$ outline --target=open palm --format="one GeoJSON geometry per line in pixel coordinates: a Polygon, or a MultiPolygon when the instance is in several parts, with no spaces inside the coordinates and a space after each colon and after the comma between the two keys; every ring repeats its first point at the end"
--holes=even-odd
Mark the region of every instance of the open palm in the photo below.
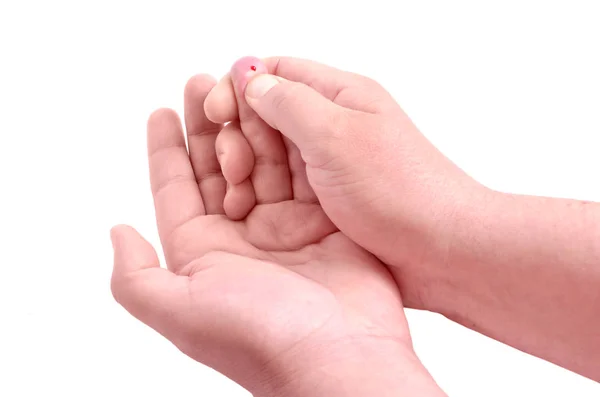
{"type": "Polygon", "coordinates": [[[135,316],[161,333],[192,358],[212,367],[244,385],[252,384],[261,373],[271,373],[275,367],[292,371],[299,360],[325,356],[334,349],[345,348],[358,340],[387,340],[410,344],[403,308],[395,282],[381,263],[338,231],[322,210],[306,179],[305,167],[297,150],[261,120],[242,102],[238,103],[240,120],[224,127],[209,122],[203,111],[203,101],[215,82],[206,76],[197,76],[188,83],[185,94],[185,117],[188,141],[186,146],[180,121],[172,110],[159,110],[152,115],[148,124],[148,141],[151,181],[159,230],[168,269],[161,269],[154,249],[131,228],[123,226],[114,229],[115,261],[112,288],[116,299],[135,316]]]}

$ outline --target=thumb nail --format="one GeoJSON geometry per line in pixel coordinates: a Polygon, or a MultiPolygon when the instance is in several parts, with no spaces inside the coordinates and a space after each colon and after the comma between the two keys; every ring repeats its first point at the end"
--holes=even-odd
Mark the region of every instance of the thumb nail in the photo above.
{"type": "Polygon", "coordinates": [[[275,76],[267,74],[261,74],[250,80],[246,88],[245,95],[250,98],[257,99],[261,98],[263,96],[275,86],[280,82],[275,76]]]}

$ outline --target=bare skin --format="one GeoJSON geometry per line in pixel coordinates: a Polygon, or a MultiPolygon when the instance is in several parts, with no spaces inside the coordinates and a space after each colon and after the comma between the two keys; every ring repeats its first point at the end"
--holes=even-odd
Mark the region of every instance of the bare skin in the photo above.
{"type": "Polygon", "coordinates": [[[228,376],[257,396],[386,396],[409,395],[444,396],[414,354],[398,288],[391,274],[379,260],[338,230],[323,211],[304,174],[296,174],[298,157],[294,158],[285,150],[284,141],[245,104],[243,97],[239,100],[240,119],[226,127],[209,121],[203,111],[205,98],[216,83],[205,75],[191,78],[185,90],[185,120],[188,138],[187,148],[179,118],[173,111],[165,109],[155,112],[148,121],[148,145],[150,176],[158,227],[168,269],[161,268],[155,249],[129,226],[116,226],[111,234],[115,251],[115,264],[112,281],[113,295],[130,313],[166,337],[186,354],[228,376]],[[234,168],[240,164],[250,164],[250,171],[241,170],[246,182],[230,183],[240,177],[234,168]],[[270,142],[276,145],[261,151],[260,142],[270,142]],[[247,141],[260,144],[247,150],[247,141]]]}
{"type": "MultiPolygon", "coordinates": [[[[524,351],[548,360],[600,382],[600,204],[577,201],[503,194],[486,188],[468,176],[432,146],[384,89],[370,79],[308,61],[288,58],[264,59],[264,70],[258,70],[246,87],[246,74],[233,73],[222,80],[210,93],[205,104],[207,116],[215,122],[231,121],[247,110],[240,106],[239,96],[267,123],[284,136],[288,151],[296,161],[294,169],[305,170],[308,183],[328,217],[346,235],[385,263],[393,274],[407,306],[439,312],[463,324],[524,351]]],[[[234,192],[231,199],[240,203],[234,216],[243,219],[252,196],[234,192]]],[[[240,64],[259,63],[256,59],[244,59],[240,64]]],[[[255,176],[250,168],[240,173],[255,176]]]]}

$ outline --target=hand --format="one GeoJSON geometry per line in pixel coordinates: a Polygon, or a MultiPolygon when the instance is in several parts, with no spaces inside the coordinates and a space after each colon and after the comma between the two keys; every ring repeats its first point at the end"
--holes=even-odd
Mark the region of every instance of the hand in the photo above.
{"type": "Polygon", "coordinates": [[[221,122],[233,119],[238,111],[234,90],[243,93],[248,104],[260,117],[290,140],[288,151],[301,153],[308,180],[326,213],[341,231],[389,265],[407,306],[438,312],[492,338],[596,380],[600,380],[598,328],[593,320],[599,308],[600,206],[594,203],[505,194],[487,189],[469,177],[434,148],[417,129],[384,89],[369,79],[307,61],[287,58],[274,58],[265,60],[267,67],[247,84],[236,73],[220,82],[205,101],[207,116],[214,121],[221,122]]]}
{"type": "Polygon", "coordinates": [[[257,395],[394,395],[409,386],[440,393],[414,355],[399,293],[391,275],[380,262],[337,230],[322,210],[307,182],[297,154],[286,152],[281,136],[255,116],[242,98],[239,104],[240,120],[223,128],[209,121],[202,110],[205,97],[215,84],[209,77],[199,76],[189,81],[185,93],[185,117],[189,146],[189,155],[178,116],[172,110],[159,110],[150,117],[148,124],[148,145],[151,183],[159,231],[168,269],[162,269],[153,247],[129,226],[117,226],[112,231],[115,259],[112,287],[114,297],[133,315],[166,337],[186,354],[226,375],[257,395]],[[233,221],[224,214],[226,209],[233,217],[245,220],[233,221]]]}
{"type": "MultiPolygon", "coordinates": [[[[389,94],[378,84],[367,78],[308,61],[289,58],[272,58],[265,60],[267,74],[258,76],[251,80],[245,92],[246,101],[260,117],[290,140],[287,151],[299,152],[297,169],[305,169],[308,180],[327,215],[341,231],[387,264],[398,281],[404,301],[410,307],[427,308],[428,285],[434,284],[436,269],[443,267],[452,244],[454,218],[486,190],[443,156],[417,129],[389,94]]],[[[239,75],[232,74],[233,85],[228,75],[213,89],[205,103],[207,117],[216,122],[235,120],[238,110],[233,87],[239,91],[239,75]]]]}

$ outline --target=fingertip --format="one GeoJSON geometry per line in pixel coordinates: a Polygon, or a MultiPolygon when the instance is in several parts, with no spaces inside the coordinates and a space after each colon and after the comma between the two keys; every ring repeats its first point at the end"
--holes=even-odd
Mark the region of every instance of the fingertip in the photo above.
{"type": "Polygon", "coordinates": [[[147,268],[160,266],[156,252],[150,243],[139,234],[139,232],[132,227],[127,225],[116,225],[111,230],[111,238],[113,243],[115,259],[114,268],[115,266],[115,273],[124,274],[147,268]]]}
{"type": "Polygon", "coordinates": [[[153,111],[148,118],[147,124],[149,128],[154,126],[163,124],[165,122],[171,121],[180,122],[179,116],[173,109],[164,107],[163,108],[159,108],[153,111]]]}
{"type": "Polygon", "coordinates": [[[147,151],[149,156],[153,155],[157,151],[165,147],[183,146],[184,142],[181,119],[177,113],[173,109],[167,108],[160,108],[151,113],[147,121],[147,151]]]}
{"type": "Polygon", "coordinates": [[[112,295],[117,302],[121,302],[123,294],[122,280],[127,271],[129,266],[125,251],[126,251],[126,243],[124,243],[124,234],[128,232],[128,229],[132,229],[130,226],[120,224],[113,226],[110,230],[110,235],[113,248],[114,259],[113,264],[113,269],[110,283],[112,295]]]}
{"type": "Polygon", "coordinates": [[[226,194],[223,205],[225,213],[229,219],[236,221],[244,219],[256,205],[256,197],[252,183],[249,178],[236,185],[229,185],[226,194]]]}
{"type": "Polygon", "coordinates": [[[187,96],[196,92],[208,92],[217,84],[217,80],[212,76],[208,74],[198,74],[191,77],[187,82],[184,89],[184,94],[187,98],[187,96]]]}
{"type": "Polygon", "coordinates": [[[115,243],[115,242],[118,237],[119,230],[121,225],[116,225],[112,227],[111,227],[109,232],[111,241],[112,241],[114,247],[115,243]]]}
{"type": "Polygon", "coordinates": [[[141,237],[137,231],[132,227],[128,225],[124,224],[117,224],[110,229],[110,236],[113,246],[115,250],[119,249],[121,245],[121,242],[129,237],[133,236],[137,236],[141,237]]]}
{"type": "Polygon", "coordinates": [[[224,177],[229,184],[236,185],[248,178],[252,172],[254,165],[254,154],[251,147],[241,131],[238,123],[230,123],[218,134],[215,144],[215,148],[220,166],[224,177]]]}
{"type": "Polygon", "coordinates": [[[249,80],[256,75],[261,74],[267,74],[268,70],[267,67],[261,59],[253,56],[247,56],[237,60],[233,65],[230,71],[235,90],[239,93],[243,93],[249,80]]]}
{"type": "Polygon", "coordinates": [[[240,147],[238,148],[232,148],[224,151],[218,154],[220,163],[225,180],[229,183],[233,184],[237,184],[249,177],[252,172],[254,164],[254,157],[251,149],[244,147],[240,147]]]}
{"type": "Polygon", "coordinates": [[[128,225],[124,224],[118,224],[116,225],[115,225],[110,229],[111,233],[119,233],[123,231],[123,230],[132,229],[132,227],[128,225]]]}
{"type": "Polygon", "coordinates": [[[220,124],[229,122],[237,119],[237,104],[233,87],[230,75],[227,74],[210,90],[204,102],[204,111],[208,119],[214,123],[220,124]]]}
{"type": "MultiPolygon", "coordinates": [[[[186,124],[190,114],[198,114],[197,106],[200,104],[204,107],[207,96],[210,92],[217,84],[217,80],[213,77],[207,74],[199,74],[191,77],[187,82],[184,89],[185,112],[186,116],[186,124]]],[[[205,115],[205,112],[200,113],[205,115]]],[[[200,117],[202,120],[204,117],[200,117]]]]}

